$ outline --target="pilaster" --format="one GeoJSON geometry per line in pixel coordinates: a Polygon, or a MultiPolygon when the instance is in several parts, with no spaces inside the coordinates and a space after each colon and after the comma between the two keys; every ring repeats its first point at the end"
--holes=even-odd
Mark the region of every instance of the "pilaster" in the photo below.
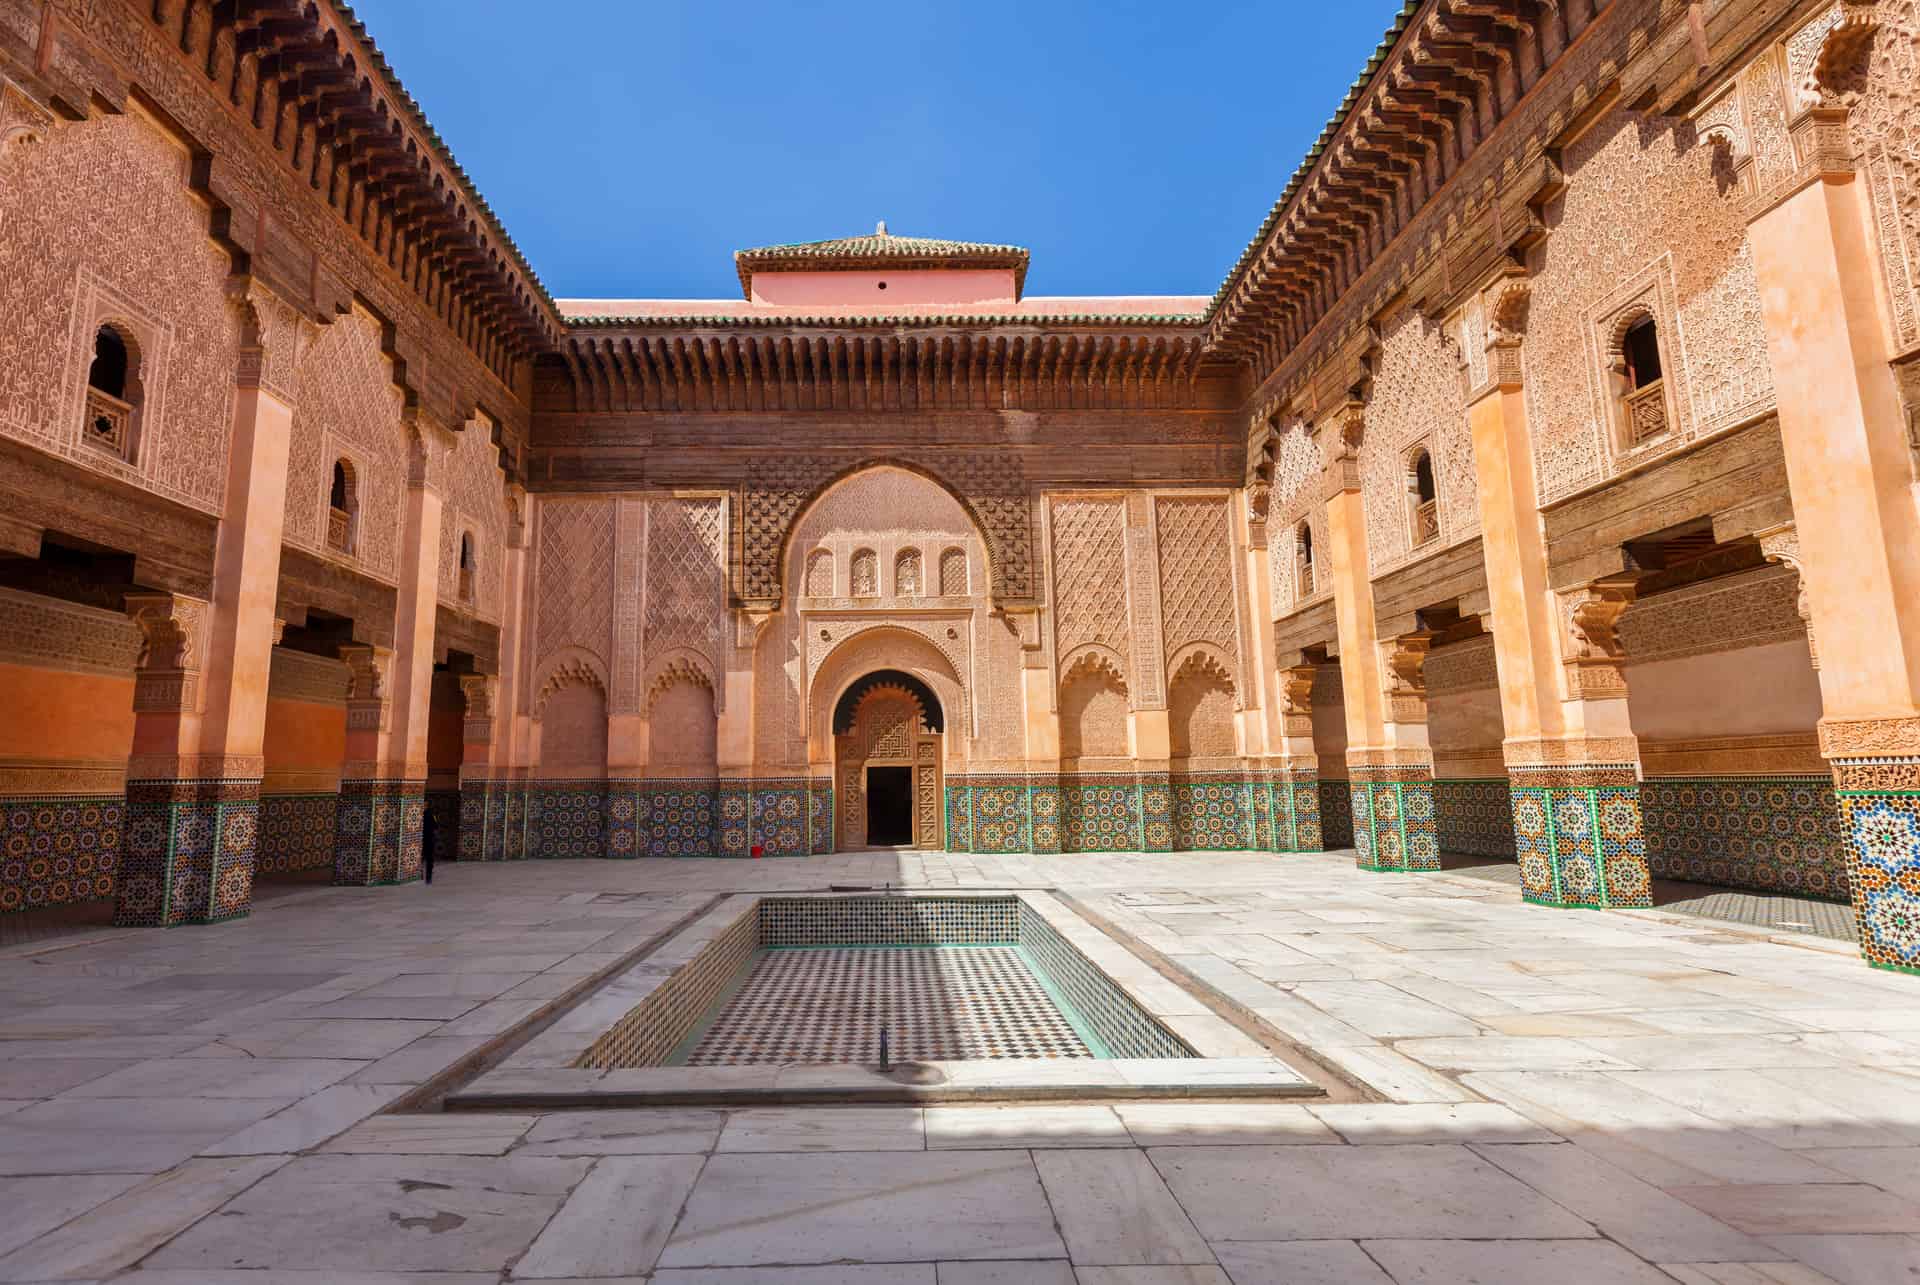
{"type": "MultiPolygon", "coordinates": [[[[1882,273],[1866,186],[1852,169],[1845,98],[1824,92],[1817,64],[1803,87],[1803,108],[1790,124],[1799,169],[1790,180],[1756,200],[1749,230],[1794,513],[1793,545],[1819,650],[1822,752],[1833,768],[1864,957],[1876,966],[1920,972],[1920,512],[1913,499],[1914,466],[1881,298],[1882,273]]],[[[1851,28],[1828,35],[1828,44],[1860,35],[1851,28]]],[[[1788,553],[1776,537],[1774,553],[1788,553]]]]}

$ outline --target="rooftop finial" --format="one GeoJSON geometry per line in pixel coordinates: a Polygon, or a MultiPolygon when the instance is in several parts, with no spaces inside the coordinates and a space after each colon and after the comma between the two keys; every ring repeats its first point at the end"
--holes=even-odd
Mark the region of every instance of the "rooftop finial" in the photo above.
{"type": "Polygon", "coordinates": [[[889,236],[886,223],[883,219],[877,222],[876,232],[876,236],[885,237],[889,236]]]}

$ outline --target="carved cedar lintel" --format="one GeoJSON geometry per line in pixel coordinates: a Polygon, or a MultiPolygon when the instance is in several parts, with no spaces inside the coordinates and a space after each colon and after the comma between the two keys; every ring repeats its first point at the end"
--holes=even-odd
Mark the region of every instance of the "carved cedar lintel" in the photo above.
{"type": "Polygon", "coordinates": [[[1280,671],[1281,709],[1284,735],[1311,737],[1312,733],[1312,694],[1316,676],[1316,667],[1311,665],[1299,665],[1280,671]]]}
{"type": "Polygon", "coordinates": [[[494,703],[498,681],[495,676],[483,674],[461,674],[458,679],[465,701],[465,714],[463,726],[464,740],[468,743],[490,743],[493,736],[494,703]]]}
{"type": "Polygon", "coordinates": [[[143,648],[136,668],[134,702],[135,713],[177,714],[194,713],[202,709],[201,671],[204,664],[209,605],[208,601],[178,593],[131,593],[125,596],[126,611],[143,634],[143,648]]]}

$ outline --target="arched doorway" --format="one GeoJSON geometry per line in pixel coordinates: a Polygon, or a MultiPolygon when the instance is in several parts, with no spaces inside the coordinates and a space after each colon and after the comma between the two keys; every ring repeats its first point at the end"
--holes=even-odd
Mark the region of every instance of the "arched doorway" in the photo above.
{"type": "Polygon", "coordinates": [[[838,798],[836,848],[841,851],[877,847],[941,848],[944,843],[942,761],[943,711],[937,696],[923,680],[900,670],[876,670],[850,684],[835,704],[833,721],[836,794],[838,798]]]}

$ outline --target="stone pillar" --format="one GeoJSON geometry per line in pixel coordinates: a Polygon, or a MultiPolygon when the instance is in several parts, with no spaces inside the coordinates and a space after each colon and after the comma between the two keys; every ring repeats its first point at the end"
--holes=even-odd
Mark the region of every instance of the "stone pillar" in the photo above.
{"type": "MultiPolygon", "coordinates": [[[[1842,101],[1823,93],[1817,73],[1804,82],[1802,109],[1790,125],[1799,171],[1757,200],[1750,233],[1797,533],[1798,559],[1820,651],[1821,747],[1833,770],[1864,957],[1874,966],[1920,972],[1920,511],[1914,503],[1912,454],[1881,308],[1882,273],[1866,185],[1854,174],[1842,101]]],[[[1859,34],[1837,29],[1828,42],[1859,34]]]]}
{"type": "Polygon", "coordinates": [[[460,772],[459,844],[463,859],[485,859],[489,846],[489,811],[492,791],[495,750],[495,702],[499,682],[495,676],[483,674],[461,674],[459,680],[465,702],[463,725],[463,754],[460,772]]]}
{"type": "Polygon", "coordinates": [[[1336,452],[1327,465],[1329,549],[1348,741],[1347,749],[1357,866],[1378,872],[1439,869],[1434,807],[1432,758],[1427,735],[1424,681],[1420,674],[1431,636],[1420,634],[1380,641],[1371,586],[1363,499],[1356,456],[1364,429],[1363,404],[1355,399],[1342,408],[1336,452]]]}
{"type": "Polygon", "coordinates": [[[354,674],[336,834],[335,883],[372,885],[410,882],[420,877],[420,838],[425,809],[427,746],[437,597],[442,499],[433,474],[449,448],[442,430],[418,413],[414,417],[395,621],[395,645],[391,651],[358,644],[342,647],[342,656],[354,674]]]}
{"type": "Polygon", "coordinates": [[[1521,340],[1527,302],[1524,283],[1502,282],[1495,286],[1485,380],[1469,394],[1469,414],[1504,732],[1503,755],[1507,766],[1523,895],[1529,901],[1559,907],[1644,906],[1651,903],[1640,800],[1638,750],[1628,717],[1617,622],[1634,596],[1631,576],[1604,577],[1560,595],[1552,589],[1534,479],[1531,440],[1522,385],[1521,340]]]}
{"type": "Polygon", "coordinates": [[[1274,851],[1321,851],[1324,847],[1320,820],[1318,759],[1314,747],[1310,700],[1316,671],[1312,665],[1297,665],[1279,672],[1280,752],[1272,767],[1274,851]]]}
{"type": "Polygon", "coordinates": [[[715,815],[716,846],[718,856],[749,857],[754,843],[752,782],[753,742],[752,730],[753,654],[750,648],[731,647],[727,649],[726,669],[722,676],[724,706],[717,719],[716,754],[719,778],[716,790],[715,815]]]}
{"type": "Polygon", "coordinates": [[[294,373],[302,320],[293,307],[254,282],[237,280],[232,295],[242,314],[242,346],[236,374],[225,493],[209,600],[174,594],[129,594],[126,604],[147,640],[135,687],[135,728],[127,782],[128,811],[115,920],[124,926],[214,922],[248,913],[254,867],[266,712],[293,408],[294,373]]]}
{"type": "Polygon", "coordinates": [[[488,801],[486,845],[481,854],[483,861],[524,857],[524,791],[529,763],[530,721],[525,714],[527,583],[530,552],[526,494],[517,487],[509,487],[507,498],[510,511],[507,547],[502,561],[502,621],[499,658],[501,676],[495,720],[495,738],[488,801]]]}

